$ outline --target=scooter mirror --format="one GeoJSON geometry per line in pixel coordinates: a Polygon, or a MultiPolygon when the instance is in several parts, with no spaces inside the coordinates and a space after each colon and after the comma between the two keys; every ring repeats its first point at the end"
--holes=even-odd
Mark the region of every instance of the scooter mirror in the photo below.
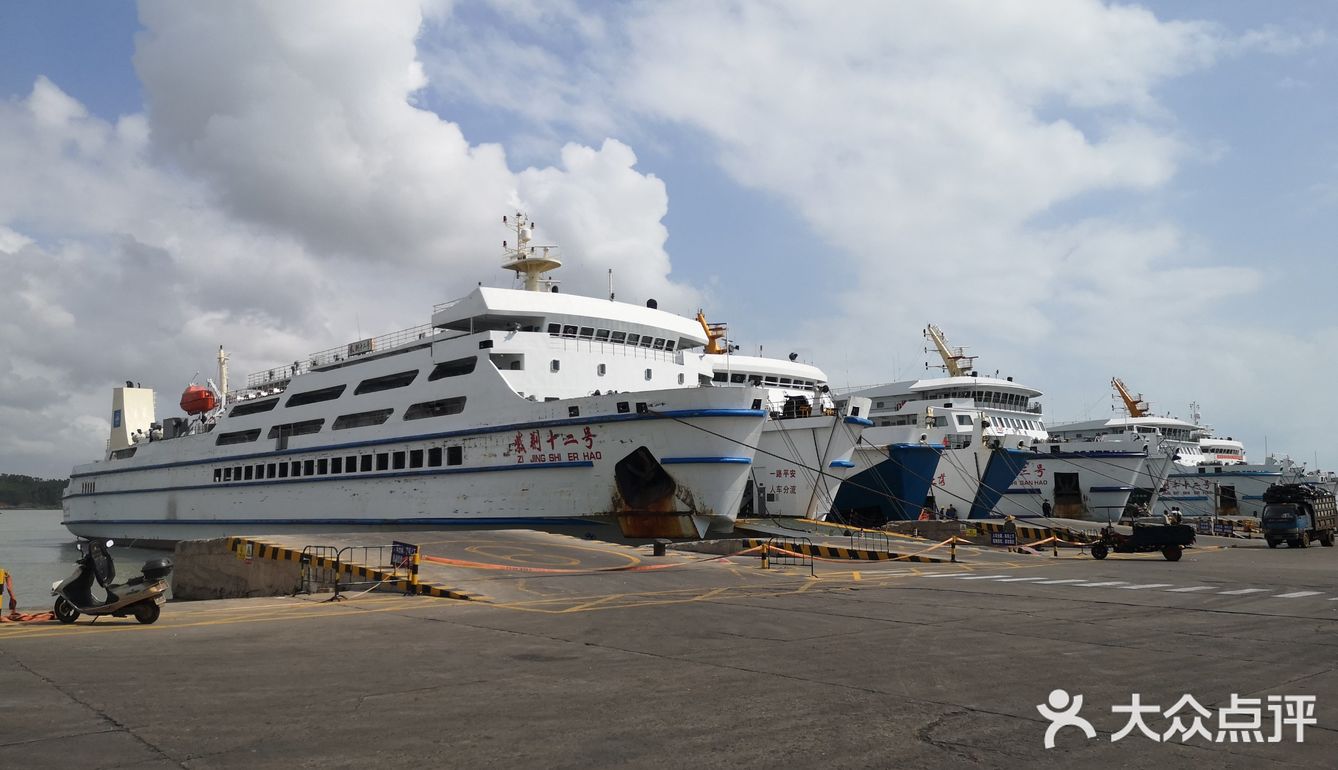
{"type": "Polygon", "coordinates": [[[113,546],[114,545],[114,541],[110,539],[108,540],[107,540],[105,545],[109,548],[113,546]]]}

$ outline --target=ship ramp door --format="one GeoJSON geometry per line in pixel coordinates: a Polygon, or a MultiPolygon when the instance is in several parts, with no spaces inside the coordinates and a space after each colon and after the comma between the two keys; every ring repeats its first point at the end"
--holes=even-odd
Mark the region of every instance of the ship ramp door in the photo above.
{"type": "Polygon", "coordinates": [[[1234,485],[1219,485],[1217,496],[1217,515],[1222,516],[1236,516],[1240,515],[1240,507],[1236,489],[1234,485]]]}
{"type": "Polygon", "coordinates": [[[1054,489],[1053,512],[1054,517],[1078,519],[1084,518],[1086,507],[1083,496],[1078,473],[1056,472],[1053,476],[1054,489]]]}

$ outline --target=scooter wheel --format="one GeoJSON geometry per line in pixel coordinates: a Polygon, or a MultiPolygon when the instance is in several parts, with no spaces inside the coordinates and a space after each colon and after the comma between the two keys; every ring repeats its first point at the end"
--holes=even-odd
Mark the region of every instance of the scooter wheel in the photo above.
{"type": "Polygon", "coordinates": [[[146,602],[138,604],[133,607],[133,613],[136,620],[142,624],[152,624],[160,617],[160,606],[154,602],[146,602]]]}
{"type": "Polygon", "coordinates": [[[80,613],[72,604],[63,597],[57,597],[54,607],[54,614],[59,621],[63,624],[72,624],[79,617],[80,613]]]}

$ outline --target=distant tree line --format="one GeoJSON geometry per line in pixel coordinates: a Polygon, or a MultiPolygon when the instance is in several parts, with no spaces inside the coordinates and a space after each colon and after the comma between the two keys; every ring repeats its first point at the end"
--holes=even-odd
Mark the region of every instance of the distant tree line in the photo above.
{"type": "Polygon", "coordinates": [[[33,509],[51,509],[60,508],[62,495],[68,481],[64,479],[46,480],[27,476],[11,474],[0,474],[0,508],[33,509]]]}

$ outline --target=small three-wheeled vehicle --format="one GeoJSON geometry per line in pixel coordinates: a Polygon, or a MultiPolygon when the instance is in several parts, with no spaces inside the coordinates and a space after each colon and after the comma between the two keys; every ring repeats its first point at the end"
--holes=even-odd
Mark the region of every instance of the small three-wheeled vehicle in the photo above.
{"type": "Polygon", "coordinates": [[[1181,524],[1150,523],[1134,522],[1130,536],[1117,532],[1110,526],[1102,528],[1099,538],[1090,545],[1092,556],[1099,560],[1105,558],[1109,552],[1126,553],[1160,551],[1168,561],[1179,561],[1184,548],[1193,544],[1197,536],[1193,527],[1181,524]]]}

